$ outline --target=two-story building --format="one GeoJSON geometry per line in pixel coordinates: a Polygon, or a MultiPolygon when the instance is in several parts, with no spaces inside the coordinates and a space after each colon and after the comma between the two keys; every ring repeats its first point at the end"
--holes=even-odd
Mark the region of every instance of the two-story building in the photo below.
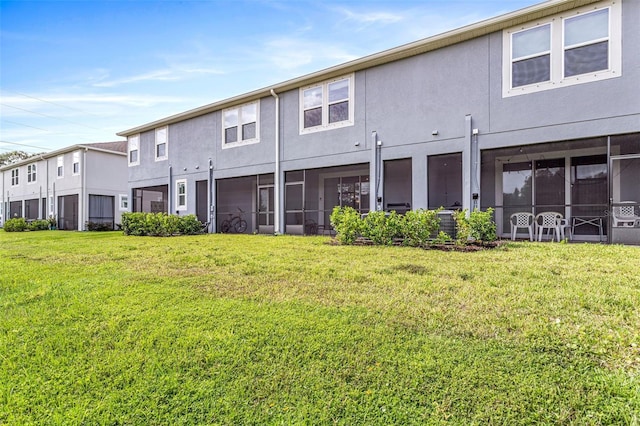
{"type": "Polygon", "coordinates": [[[244,232],[307,233],[327,229],[333,206],[351,206],[360,211],[429,208],[495,208],[499,234],[509,236],[511,213],[557,211],[565,217],[575,240],[640,243],[640,220],[635,221],[640,201],[640,0],[553,0],[195,109],[118,133],[128,138],[129,185],[133,210],[193,213],[219,231],[224,221],[239,216],[249,223],[244,232]],[[618,219],[622,208],[627,216],[626,222],[618,219]]]}
{"type": "Polygon", "coordinates": [[[56,218],[58,230],[86,230],[89,222],[106,225],[112,229],[120,222],[121,213],[128,210],[127,155],[127,141],[117,142],[95,143],[76,145],[32,157],[19,162],[0,167],[1,180],[0,211],[0,223],[12,218],[23,217],[28,220],[56,218]]]}

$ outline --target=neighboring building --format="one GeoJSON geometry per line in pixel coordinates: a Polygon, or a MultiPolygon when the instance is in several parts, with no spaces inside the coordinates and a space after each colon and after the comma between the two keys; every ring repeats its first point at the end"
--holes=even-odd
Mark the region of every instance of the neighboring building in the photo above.
{"type": "Polygon", "coordinates": [[[509,216],[514,212],[559,211],[574,225],[575,240],[640,243],[640,221],[608,220],[622,206],[640,211],[640,0],[605,1],[553,0],[534,6],[133,128],[118,134],[128,138],[129,184],[133,211],[161,211],[197,214],[200,220],[211,222],[212,231],[220,230],[223,221],[239,214],[249,223],[246,232],[307,233],[328,228],[333,206],[352,206],[360,211],[429,208],[495,208],[499,234],[509,236],[509,216]]]}
{"type": "Polygon", "coordinates": [[[113,229],[116,223],[120,223],[121,212],[128,210],[127,169],[127,141],[96,143],[76,145],[26,159],[16,163],[0,167],[2,193],[0,197],[0,223],[12,218],[23,217],[28,220],[57,218],[57,228],[63,230],[86,230],[89,222],[105,224],[113,229]]]}

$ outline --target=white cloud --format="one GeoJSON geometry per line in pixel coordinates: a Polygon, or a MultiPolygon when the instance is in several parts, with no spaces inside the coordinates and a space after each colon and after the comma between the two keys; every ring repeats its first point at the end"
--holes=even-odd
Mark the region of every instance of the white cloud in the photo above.
{"type": "Polygon", "coordinates": [[[360,12],[351,10],[343,7],[334,9],[344,16],[344,21],[351,21],[362,25],[359,29],[372,25],[382,25],[395,24],[402,21],[406,18],[400,14],[381,11],[379,12],[360,12]]]}

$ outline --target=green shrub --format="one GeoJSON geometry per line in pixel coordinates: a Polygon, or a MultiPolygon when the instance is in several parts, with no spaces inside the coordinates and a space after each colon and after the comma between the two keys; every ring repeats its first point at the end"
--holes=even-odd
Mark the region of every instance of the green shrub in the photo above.
{"type": "Polygon", "coordinates": [[[394,211],[387,213],[383,211],[372,211],[367,214],[363,221],[361,231],[363,237],[371,239],[375,244],[382,245],[392,245],[394,238],[401,238],[403,233],[403,218],[394,211]]]}
{"type": "Polygon", "coordinates": [[[435,210],[423,210],[423,209],[408,211],[404,216],[402,234],[405,240],[404,244],[415,247],[422,246],[429,243],[433,235],[437,234],[440,222],[438,213],[442,208],[435,210]]]}
{"type": "Polygon", "coordinates": [[[14,218],[6,221],[4,225],[5,232],[22,232],[28,229],[27,221],[23,218],[14,218]]]}
{"type": "Polygon", "coordinates": [[[343,207],[335,206],[330,217],[330,221],[332,226],[336,232],[336,238],[343,244],[352,244],[361,233],[362,221],[358,212],[351,207],[343,207]]]}
{"type": "Polygon", "coordinates": [[[493,216],[493,209],[489,208],[483,212],[477,209],[471,212],[467,218],[467,210],[458,211],[454,215],[456,222],[457,237],[456,242],[459,244],[466,244],[471,240],[483,242],[491,242],[497,240],[496,225],[493,216]]]}
{"type": "Polygon", "coordinates": [[[49,222],[46,220],[35,220],[28,224],[28,230],[35,231],[49,230],[50,228],[49,222]]]}
{"type": "Polygon", "coordinates": [[[476,209],[470,214],[469,221],[473,238],[480,241],[487,242],[491,242],[497,240],[496,224],[493,218],[493,208],[488,208],[484,212],[476,209]]]}
{"type": "Polygon", "coordinates": [[[126,212],[122,214],[122,230],[125,235],[142,236],[147,235],[144,224],[145,224],[145,213],[137,212],[126,212]]]}
{"type": "Polygon", "coordinates": [[[178,216],[176,215],[168,215],[164,213],[153,213],[127,212],[122,214],[122,222],[121,227],[125,235],[142,236],[170,236],[178,234],[187,235],[193,235],[202,232],[202,223],[198,221],[195,215],[178,216]]]}
{"type": "Polygon", "coordinates": [[[99,222],[88,221],[87,223],[86,221],[86,227],[88,231],[109,231],[113,230],[113,227],[111,223],[107,223],[99,222]]]}
{"type": "Polygon", "coordinates": [[[184,235],[193,235],[198,234],[203,232],[203,224],[197,218],[194,214],[179,217],[178,228],[178,232],[184,235]]]}

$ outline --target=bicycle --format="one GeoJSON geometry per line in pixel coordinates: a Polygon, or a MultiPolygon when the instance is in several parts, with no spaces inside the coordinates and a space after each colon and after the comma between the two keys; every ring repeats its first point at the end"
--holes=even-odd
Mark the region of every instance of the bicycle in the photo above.
{"type": "Polygon", "coordinates": [[[233,213],[229,213],[229,219],[226,219],[221,223],[220,230],[223,233],[244,233],[246,230],[248,225],[246,220],[242,219],[242,215],[245,212],[238,207],[239,214],[234,216],[233,213]]]}

